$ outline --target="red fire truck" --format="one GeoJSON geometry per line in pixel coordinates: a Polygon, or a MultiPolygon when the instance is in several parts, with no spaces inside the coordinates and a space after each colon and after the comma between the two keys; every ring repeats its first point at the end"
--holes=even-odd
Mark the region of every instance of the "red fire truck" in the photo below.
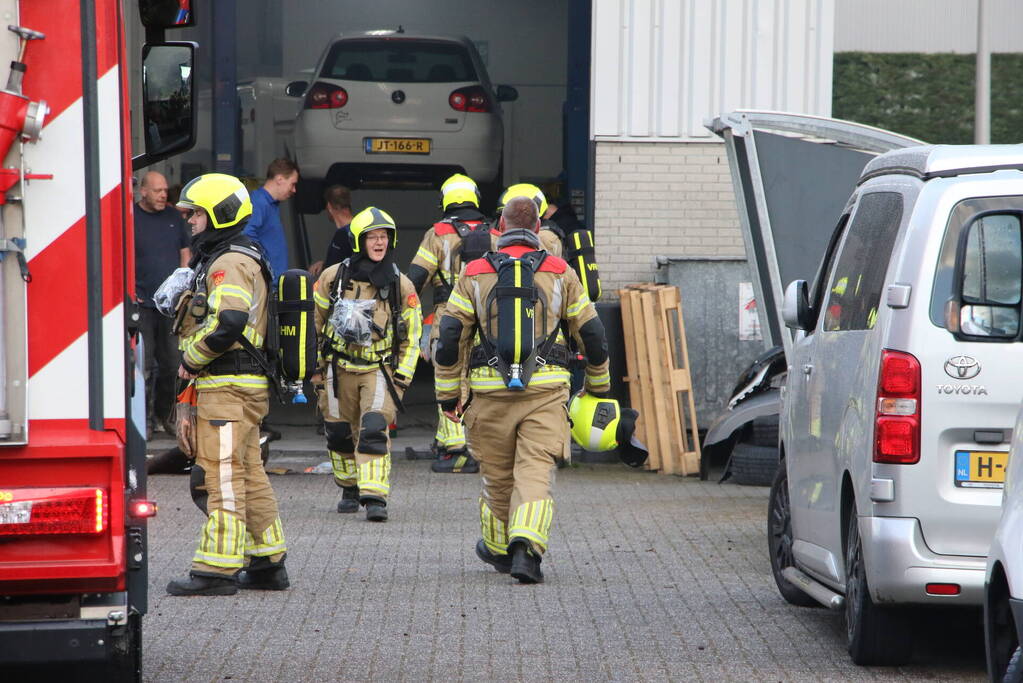
{"type": "Polygon", "coordinates": [[[186,149],[194,143],[193,43],[165,43],[164,30],[192,24],[192,9],[186,0],[0,0],[0,16],[10,25],[0,38],[0,65],[12,59],[7,87],[0,91],[0,367],[0,667],[74,666],[75,680],[94,668],[109,679],[138,680],[141,676],[141,623],[147,608],[147,519],[157,510],[146,494],[144,389],[141,376],[142,351],[132,329],[135,318],[131,172],[186,149]],[[140,55],[126,55],[125,25],[142,21],[147,42],[140,55]],[[145,151],[132,158],[132,112],[145,137],[145,151]],[[129,80],[142,83],[142,102],[131,102],[129,80]],[[141,73],[129,72],[141,56],[141,73]]]}

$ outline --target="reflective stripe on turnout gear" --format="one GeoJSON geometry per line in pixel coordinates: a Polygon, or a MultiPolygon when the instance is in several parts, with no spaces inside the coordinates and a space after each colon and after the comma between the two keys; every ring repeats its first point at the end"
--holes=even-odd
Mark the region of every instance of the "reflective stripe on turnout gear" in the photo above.
{"type": "Polygon", "coordinates": [[[492,552],[499,555],[507,555],[507,547],[509,542],[507,525],[493,513],[482,496],[479,500],[481,527],[481,534],[485,545],[492,552]]]}
{"type": "Polygon", "coordinates": [[[193,557],[193,562],[229,569],[241,569],[244,565],[244,555],[246,536],[245,523],[235,514],[220,509],[211,511],[201,531],[198,547],[193,557]]]}
{"type": "Polygon", "coordinates": [[[524,538],[529,540],[543,552],[547,548],[549,537],[549,532],[553,516],[553,500],[550,498],[521,504],[513,511],[508,530],[509,543],[519,538],[524,538]]]}

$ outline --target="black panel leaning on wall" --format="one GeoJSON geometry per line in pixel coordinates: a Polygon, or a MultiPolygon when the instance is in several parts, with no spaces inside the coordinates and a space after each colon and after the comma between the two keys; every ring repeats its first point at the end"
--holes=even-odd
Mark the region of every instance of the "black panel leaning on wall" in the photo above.
{"type": "MultiPolygon", "coordinates": [[[[878,53],[841,52],[834,55],[833,88],[833,117],[874,126],[933,143],[968,144],[973,143],[975,54],[878,53]]],[[[1023,53],[992,54],[991,99],[991,143],[1023,143],[1023,53]]]]}

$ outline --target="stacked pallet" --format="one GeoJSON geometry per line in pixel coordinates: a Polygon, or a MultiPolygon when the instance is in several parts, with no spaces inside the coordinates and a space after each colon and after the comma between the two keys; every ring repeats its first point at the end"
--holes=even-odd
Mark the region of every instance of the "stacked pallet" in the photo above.
{"type": "Polygon", "coordinates": [[[638,284],[619,290],[625,346],[631,406],[640,413],[636,434],[649,450],[650,456],[646,468],[666,474],[697,475],[700,467],[700,450],[680,295],[677,287],[652,284],[638,284]]]}

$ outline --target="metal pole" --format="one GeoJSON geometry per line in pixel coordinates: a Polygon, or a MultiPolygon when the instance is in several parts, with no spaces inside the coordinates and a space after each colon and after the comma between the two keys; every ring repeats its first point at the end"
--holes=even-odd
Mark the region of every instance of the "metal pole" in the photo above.
{"type": "Polygon", "coordinates": [[[104,430],[103,305],[103,267],[100,192],[99,132],[95,5],[95,0],[84,0],[80,5],[83,108],[84,182],[86,251],[87,293],[87,317],[88,401],[89,429],[100,431],[104,430]]]}
{"type": "Polygon", "coordinates": [[[975,107],[975,133],[974,140],[975,144],[990,144],[990,99],[991,57],[987,32],[986,11],[986,0],[977,0],[977,41],[976,64],[975,107]]]}

